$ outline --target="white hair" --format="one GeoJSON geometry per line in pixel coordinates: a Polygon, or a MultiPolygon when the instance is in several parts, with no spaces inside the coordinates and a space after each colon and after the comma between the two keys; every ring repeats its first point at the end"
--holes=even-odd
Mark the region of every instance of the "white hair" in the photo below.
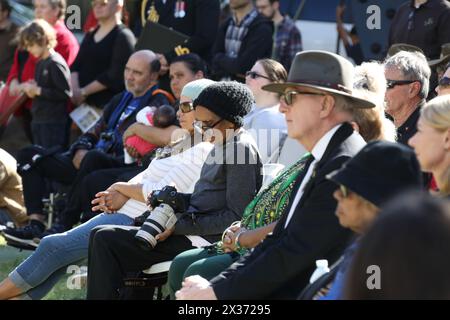
{"type": "Polygon", "coordinates": [[[375,94],[374,98],[377,105],[383,102],[385,97],[386,87],[386,80],[384,74],[384,67],[381,63],[377,62],[364,62],[360,65],[355,67],[354,81],[353,86],[354,89],[362,89],[367,90],[375,94]]]}
{"type": "Polygon", "coordinates": [[[393,56],[388,58],[385,62],[385,69],[394,68],[400,71],[407,80],[418,80],[421,84],[421,90],[419,94],[420,98],[424,99],[427,97],[429,89],[429,82],[431,71],[425,56],[419,52],[415,52],[401,51],[393,56]]]}

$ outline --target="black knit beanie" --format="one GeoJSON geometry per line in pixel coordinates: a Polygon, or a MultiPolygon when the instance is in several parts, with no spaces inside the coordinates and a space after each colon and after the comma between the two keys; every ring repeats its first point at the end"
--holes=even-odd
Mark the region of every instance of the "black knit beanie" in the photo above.
{"type": "Polygon", "coordinates": [[[254,103],[253,93],[243,84],[233,81],[221,81],[207,86],[194,101],[194,108],[197,106],[202,106],[213,112],[220,117],[231,122],[239,127],[243,127],[243,117],[249,113],[254,103]]]}

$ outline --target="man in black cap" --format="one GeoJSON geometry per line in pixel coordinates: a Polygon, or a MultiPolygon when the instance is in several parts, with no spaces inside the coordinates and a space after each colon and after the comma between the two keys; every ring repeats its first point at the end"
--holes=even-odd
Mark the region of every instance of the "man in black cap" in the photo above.
{"type": "Polygon", "coordinates": [[[89,270],[87,299],[119,299],[118,290],[122,285],[125,272],[137,272],[148,268],[157,263],[171,260],[178,254],[186,250],[206,245],[220,240],[223,230],[233,222],[241,219],[245,208],[261,187],[262,177],[260,172],[262,165],[255,142],[243,128],[243,118],[250,110],[253,103],[253,96],[247,87],[236,82],[223,82],[209,85],[194,102],[196,120],[194,127],[203,134],[205,138],[214,143],[215,147],[208,156],[202,169],[200,177],[189,199],[189,203],[185,212],[174,212],[175,208],[164,206],[165,209],[177,214],[178,219],[175,225],[157,236],[158,243],[150,252],[139,246],[135,236],[137,229],[127,230],[119,227],[115,228],[95,229],[91,234],[89,248],[89,270]]]}
{"type": "Polygon", "coordinates": [[[305,51],[296,55],[286,83],[280,84],[269,84],[263,89],[281,94],[280,111],[285,114],[289,136],[303,145],[310,153],[306,162],[304,171],[299,174],[289,198],[289,204],[272,232],[254,249],[209,282],[198,276],[186,278],[183,287],[175,296],[180,299],[295,299],[302,288],[306,285],[318,259],[327,259],[332,263],[340,256],[352,233],[340,226],[335,215],[336,203],[332,193],[336,190],[336,185],[326,179],[326,175],[339,168],[366,144],[360,135],[354,131],[349,123],[354,108],[372,108],[375,104],[352,95],[353,67],[349,61],[335,54],[323,51],[305,51]]]}

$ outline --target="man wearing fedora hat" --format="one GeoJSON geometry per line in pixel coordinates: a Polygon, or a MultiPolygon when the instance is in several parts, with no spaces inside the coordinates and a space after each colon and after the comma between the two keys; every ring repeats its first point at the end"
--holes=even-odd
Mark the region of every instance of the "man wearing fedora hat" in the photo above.
{"type": "Polygon", "coordinates": [[[296,180],[291,193],[290,202],[271,233],[261,243],[219,275],[209,281],[198,276],[185,278],[182,289],[176,293],[177,299],[294,299],[307,283],[315,264],[316,259],[327,259],[332,263],[338,258],[352,233],[340,226],[334,212],[336,208],[336,200],[332,197],[337,185],[326,179],[326,175],[339,168],[365,145],[364,139],[348,124],[353,108],[368,108],[375,107],[373,103],[359,98],[352,94],[353,66],[349,61],[333,53],[322,51],[305,51],[297,54],[294,60],[286,83],[266,85],[263,89],[281,94],[280,111],[285,114],[289,136],[303,145],[309,152],[305,167],[296,180]]]}

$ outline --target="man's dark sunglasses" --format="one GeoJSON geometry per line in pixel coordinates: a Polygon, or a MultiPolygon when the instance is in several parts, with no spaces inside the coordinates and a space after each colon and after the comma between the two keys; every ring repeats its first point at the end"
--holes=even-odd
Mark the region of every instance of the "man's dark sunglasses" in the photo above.
{"type": "Polygon", "coordinates": [[[254,71],[247,71],[246,73],[246,77],[250,77],[251,79],[255,79],[259,77],[264,78],[268,80],[272,81],[269,77],[262,75],[254,71]]]}
{"type": "Polygon", "coordinates": [[[398,85],[402,85],[409,84],[419,81],[420,80],[389,80],[387,79],[386,81],[387,85],[387,89],[391,89],[398,85]]]}

